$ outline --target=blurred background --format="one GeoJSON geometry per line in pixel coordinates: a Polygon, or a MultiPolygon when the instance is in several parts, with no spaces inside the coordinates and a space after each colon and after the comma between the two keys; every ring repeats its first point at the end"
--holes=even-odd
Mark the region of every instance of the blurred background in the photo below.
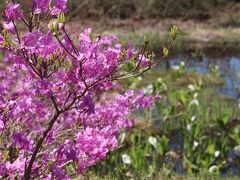
{"type": "MultiPolygon", "coordinates": [[[[205,53],[213,55],[223,55],[234,54],[238,52],[240,19],[240,4],[239,0],[164,0],[131,0],[127,1],[123,0],[69,0],[68,22],[69,20],[72,32],[78,32],[87,27],[92,27],[96,33],[112,33],[116,34],[120,37],[120,41],[125,44],[129,41],[133,41],[135,45],[140,45],[144,35],[151,41],[148,49],[156,52],[161,51],[161,47],[168,41],[168,31],[172,25],[177,25],[181,31],[179,39],[174,48],[173,54],[197,52],[201,50],[205,53]]],[[[29,0],[15,0],[23,5],[23,9],[29,9],[29,0]]],[[[0,0],[0,10],[6,5],[6,0],[0,0]]]]}
{"type": "MultiPolygon", "coordinates": [[[[170,40],[169,30],[173,25],[177,25],[180,31],[179,36],[170,52],[168,60],[163,62],[160,67],[139,77],[130,79],[123,82],[123,88],[143,89],[146,94],[153,94],[160,93],[162,98],[155,106],[148,110],[134,113],[138,120],[135,128],[130,132],[122,133],[119,140],[120,144],[119,150],[111,153],[106,161],[90,169],[86,177],[92,179],[219,179],[239,179],[240,173],[240,100],[240,0],[235,0],[109,0],[69,0],[68,29],[74,33],[79,33],[87,27],[91,27],[95,33],[104,34],[115,34],[119,37],[119,41],[126,47],[132,41],[136,48],[140,48],[144,43],[144,36],[149,40],[148,51],[154,51],[156,59],[162,55],[162,48],[168,44],[170,40]]],[[[22,8],[28,8],[28,0],[20,0],[25,4],[22,8]]],[[[1,0],[1,9],[6,1],[1,0]]]]}

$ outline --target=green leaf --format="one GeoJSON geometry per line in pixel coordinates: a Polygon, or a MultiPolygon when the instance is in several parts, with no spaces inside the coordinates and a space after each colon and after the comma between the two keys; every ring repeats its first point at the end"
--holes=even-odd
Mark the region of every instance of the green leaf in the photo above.
{"type": "Polygon", "coordinates": [[[146,46],[149,42],[148,38],[145,36],[144,37],[144,42],[146,46]]]}
{"type": "Polygon", "coordinates": [[[49,24],[51,32],[52,31],[54,31],[55,30],[53,20],[50,20],[49,24]]]}
{"type": "Polygon", "coordinates": [[[163,54],[166,58],[168,56],[169,52],[168,48],[164,47],[163,50],[163,54]]]}
{"type": "Polygon", "coordinates": [[[58,17],[58,22],[61,23],[65,23],[66,17],[65,19],[65,14],[64,13],[60,13],[58,17]]]}
{"type": "Polygon", "coordinates": [[[42,64],[42,60],[43,62],[42,57],[40,54],[37,59],[37,68],[40,68],[42,64]]]}
{"type": "Polygon", "coordinates": [[[206,152],[210,154],[214,154],[215,152],[215,148],[214,144],[211,144],[207,146],[206,152]]]}
{"type": "Polygon", "coordinates": [[[171,35],[173,39],[176,39],[179,34],[179,31],[177,26],[175,25],[174,24],[170,31],[171,35]]]}

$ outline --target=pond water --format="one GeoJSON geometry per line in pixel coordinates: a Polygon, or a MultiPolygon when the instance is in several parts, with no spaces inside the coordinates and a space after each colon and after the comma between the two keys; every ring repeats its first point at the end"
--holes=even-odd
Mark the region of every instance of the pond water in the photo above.
{"type": "MultiPolygon", "coordinates": [[[[220,74],[220,79],[224,82],[223,86],[216,86],[216,93],[220,95],[228,96],[237,101],[240,97],[240,56],[217,57],[204,57],[200,59],[202,60],[197,60],[188,56],[184,55],[179,55],[169,59],[169,65],[171,69],[176,69],[180,66],[182,62],[185,62],[185,71],[190,72],[195,72],[201,75],[205,75],[212,72],[214,68],[220,74]]],[[[240,171],[240,164],[233,161],[238,158],[233,151],[234,150],[230,150],[225,156],[228,165],[221,173],[222,176],[226,176],[230,174],[233,175],[238,175],[240,171]]],[[[172,133],[171,136],[168,148],[173,151],[177,152],[181,152],[184,142],[183,133],[182,135],[180,131],[176,133],[172,133]]],[[[181,158],[175,162],[174,171],[177,173],[182,174],[186,173],[183,166],[183,159],[181,158]]],[[[155,120],[153,124],[157,127],[161,127],[163,121],[159,120],[155,120]]]]}
{"type": "Polygon", "coordinates": [[[205,57],[200,60],[195,60],[192,58],[188,57],[184,55],[180,55],[170,59],[170,67],[173,68],[180,65],[180,64],[183,60],[186,64],[186,71],[193,71],[199,74],[203,75],[208,73],[211,71],[211,67],[215,67],[219,69],[219,74],[220,72],[221,79],[223,79],[225,85],[215,90],[219,93],[223,95],[229,96],[235,99],[239,98],[240,96],[240,56],[232,56],[221,58],[217,58],[205,57]]]}

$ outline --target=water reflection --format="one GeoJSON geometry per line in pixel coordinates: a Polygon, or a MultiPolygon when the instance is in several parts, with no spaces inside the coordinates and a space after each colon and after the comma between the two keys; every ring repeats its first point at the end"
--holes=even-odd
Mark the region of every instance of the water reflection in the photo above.
{"type": "Polygon", "coordinates": [[[220,87],[216,90],[216,92],[224,95],[233,97],[234,98],[238,98],[240,95],[240,57],[232,57],[218,58],[214,58],[204,57],[201,61],[195,60],[192,58],[187,57],[182,55],[180,55],[171,59],[170,60],[170,67],[172,67],[180,65],[181,61],[184,61],[186,64],[186,70],[189,71],[193,71],[197,73],[202,75],[206,74],[210,72],[210,65],[217,66],[219,67],[219,72],[222,79],[224,79],[224,86],[220,87]]]}

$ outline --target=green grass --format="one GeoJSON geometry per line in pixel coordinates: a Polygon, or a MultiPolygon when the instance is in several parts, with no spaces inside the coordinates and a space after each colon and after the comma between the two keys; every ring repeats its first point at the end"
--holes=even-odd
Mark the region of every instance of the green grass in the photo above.
{"type": "MultiPolygon", "coordinates": [[[[235,55],[237,53],[240,45],[240,40],[239,38],[240,32],[238,29],[230,28],[220,28],[203,30],[195,29],[190,29],[187,31],[181,31],[181,26],[179,26],[180,32],[178,38],[175,42],[173,47],[170,52],[170,55],[185,54],[183,53],[190,54],[194,57],[192,58],[197,58],[200,56],[208,55],[209,56],[216,55],[220,57],[224,52],[231,52],[235,55]],[[207,43],[202,39],[202,34],[204,34],[211,37],[207,43]]],[[[144,44],[144,36],[150,41],[147,48],[148,51],[153,51],[156,55],[158,57],[162,56],[162,51],[163,47],[168,45],[171,40],[171,36],[170,36],[168,31],[163,31],[165,30],[160,31],[156,28],[150,29],[152,28],[141,28],[135,31],[127,30],[129,31],[119,28],[114,28],[109,31],[105,31],[104,34],[116,34],[119,38],[120,43],[126,47],[130,41],[136,48],[137,46],[140,50],[140,46],[144,44]]]]}
{"type": "Polygon", "coordinates": [[[240,145],[240,137],[239,133],[240,129],[240,113],[230,98],[216,95],[215,88],[223,84],[217,72],[212,72],[203,76],[198,75],[193,72],[185,72],[183,66],[178,70],[160,70],[148,73],[144,75],[143,80],[136,79],[131,79],[125,83],[126,87],[145,88],[151,83],[153,86],[153,93],[158,92],[162,95],[162,100],[149,110],[134,113],[138,119],[136,127],[125,134],[125,138],[120,138],[120,149],[109,154],[107,160],[91,168],[86,177],[92,179],[171,179],[175,180],[186,179],[194,179],[199,180],[206,179],[238,179],[229,174],[228,178],[221,177],[220,174],[227,168],[228,164],[226,154],[236,146],[240,145]],[[182,165],[184,175],[175,174],[175,163],[180,161],[182,165]],[[122,158],[123,153],[129,155],[131,159],[131,164],[124,164],[122,158]],[[158,139],[154,147],[149,141],[150,137],[158,139]],[[180,143],[175,140],[178,136],[182,138],[184,143],[180,143]],[[209,172],[210,167],[216,166],[215,171],[209,172]],[[194,149],[193,145],[195,141],[199,144],[194,149]],[[178,148],[169,148],[174,145],[178,144],[178,148]],[[198,101],[198,104],[192,103],[194,99],[198,101]],[[218,156],[215,155],[216,151],[220,152],[218,156]],[[153,122],[159,124],[159,126],[154,125],[153,122]],[[191,83],[191,88],[188,87],[191,83]]]}
{"type": "MultiPolygon", "coordinates": [[[[147,177],[143,177],[140,179],[146,179],[163,180],[237,180],[240,178],[238,177],[222,177],[210,175],[181,175],[171,174],[171,176],[168,172],[160,171],[158,175],[159,176],[153,177],[155,178],[147,177]]],[[[95,174],[88,174],[90,175],[86,178],[88,179],[95,180],[118,180],[123,178],[116,177],[114,174],[109,173],[111,174],[104,176],[99,176],[95,174]]],[[[130,177],[126,178],[127,179],[131,179],[131,175],[130,177]]]]}

